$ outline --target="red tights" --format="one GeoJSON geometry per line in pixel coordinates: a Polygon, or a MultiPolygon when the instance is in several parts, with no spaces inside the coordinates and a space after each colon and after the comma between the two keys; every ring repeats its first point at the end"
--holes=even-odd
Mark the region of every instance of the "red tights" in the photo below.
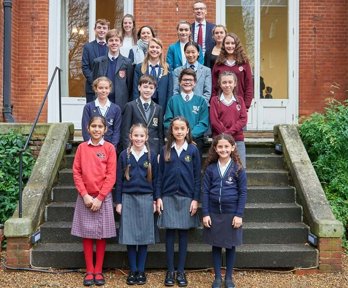
{"type": "MultiPolygon", "coordinates": [[[[97,274],[98,273],[102,273],[102,269],[103,265],[105,251],[106,245],[106,240],[104,239],[97,239],[96,242],[96,258],[95,265],[94,267],[93,260],[93,239],[84,238],[83,240],[83,244],[84,254],[86,265],[86,272],[89,273],[97,274]]],[[[93,275],[90,276],[93,277],[93,275]]]]}

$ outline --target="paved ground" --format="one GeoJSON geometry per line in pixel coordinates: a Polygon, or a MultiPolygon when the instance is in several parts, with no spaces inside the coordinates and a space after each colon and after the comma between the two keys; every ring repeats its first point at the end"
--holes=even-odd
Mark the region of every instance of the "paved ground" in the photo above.
{"type": "MultiPolygon", "coordinates": [[[[252,270],[234,271],[234,278],[236,287],[241,288],[337,288],[348,288],[348,255],[344,255],[344,268],[342,273],[320,273],[299,275],[300,273],[295,273],[292,271],[280,271],[268,270],[258,271],[252,270]]],[[[83,273],[52,274],[59,271],[51,270],[52,273],[32,272],[21,271],[17,272],[10,272],[4,271],[2,267],[0,270],[0,288],[13,288],[18,287],[23,288],[60,287],[83,287],[82,283],[83,273]]],[[[210,287],[213,276],[210,269],[205,271],[187,271],[189,283],[188,287],[202,288],[206,287],[210,287]]],[[[125,272],[118,270],[110,270],[105,273],[107,283],[104,288],[113,287],[133,287],[125,285],[125,272]]],[[[164,271],[154,270],[156,271],[148,271],[148,283],[142,287],[146,288],[151,287],[165,287],[163,284],[164,271]]],[[[7,255],[2,252],[2,263],[7,255]]]]}

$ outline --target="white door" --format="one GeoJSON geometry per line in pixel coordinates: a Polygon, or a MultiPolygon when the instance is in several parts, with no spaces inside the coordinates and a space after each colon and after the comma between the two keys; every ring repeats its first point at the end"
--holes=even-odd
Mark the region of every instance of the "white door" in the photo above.
{"type": "Polygon", "coordinates": [[[254,99],[248,114],[248,130],[272,130],[274,125],[279,124],[286,124],[297,123],[298,111],[298,18],[299,11],[298,6],[298,1],[278,0],[226,0],[223,7],[217,2],[217,9],[225,9],[225,15],[217,14],[217,23],[225,23],[228,31],[236,33],[239,37],[250,59],[254,75],[254,99]]]}

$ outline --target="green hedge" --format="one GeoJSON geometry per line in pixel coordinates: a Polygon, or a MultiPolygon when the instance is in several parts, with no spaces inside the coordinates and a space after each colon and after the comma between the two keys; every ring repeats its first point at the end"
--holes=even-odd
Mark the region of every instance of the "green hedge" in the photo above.
{"type": "MultiPolygon", "coordinates": [[[[4,223],[9,218],[13,215],[15,209],[18,201],[19,189],[19,152],[25,144],[26,138],[19,134],[12,132],[0,135],[0,223],[4,223]]],[[[31,153],[30,149],[29,149],[23,153],[23,188],[31,174],[32,168],[35,162],[35,160],[31,153]]]]}
{"type": "MultiPolygon", "coordinates": [[[[335,100],[331,100],[322,114],[316,113],[312,114],[300,127],[300,134],[304,144],[325,192],[333,212],[337,219],[341,221],[345,227],[347,233],[348,225],[348,106],[347,108],[348,101],[340,102],[335,100]]],[[[345,240],[345,245],[347,248],[347,243],[345,240]]]]}

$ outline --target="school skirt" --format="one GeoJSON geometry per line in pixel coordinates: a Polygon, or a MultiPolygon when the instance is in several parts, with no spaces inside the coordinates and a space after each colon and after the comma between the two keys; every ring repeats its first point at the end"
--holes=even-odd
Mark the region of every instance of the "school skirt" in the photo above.
{"type": "Polygon", "coordinates": [[[197,212],[194,216],[190,216],[190,206],[193,199],[175,194],[174,195],[166,196],[162,197],[163,205],[163,210],[161,214],[158,218],[157,224],[159,228],[174,229],[187,229],[194,228],[199,226],[199,220],[197,212]]]}
{"type": "Polygon", "coordinates": [[[153,195],[148,193],[147,194],[139,193],[123,193],[122,196],[122,209],[120,225],[119,240],[119,244],[134,245],[146,245],[155,243],[154,219],[153,202],[153,195]]]}
{"type": "Polygon", "coordinates": [[[71,232],[72,235],[84,238],[96,239],[111,238],[116,236],[116,232],[114,216],[113,203],[111,193],[109,193],[105,198],[99,210],[94,212],[85,206],[83,199],[80,195],[78,195],[75,207],[73,220],[71,232]]]}
{"type": "Polygon", "coordinates": [[[213,246],[231,249],[234,246],[238,246],[242,244],[242,227],[237,229],[232,227],[232,220],[235,214],[215,214],[211,213],[210,215],[212,224],[210,228],[204,227],[203,233],[203,237],[206,243],[213,246]]]}

